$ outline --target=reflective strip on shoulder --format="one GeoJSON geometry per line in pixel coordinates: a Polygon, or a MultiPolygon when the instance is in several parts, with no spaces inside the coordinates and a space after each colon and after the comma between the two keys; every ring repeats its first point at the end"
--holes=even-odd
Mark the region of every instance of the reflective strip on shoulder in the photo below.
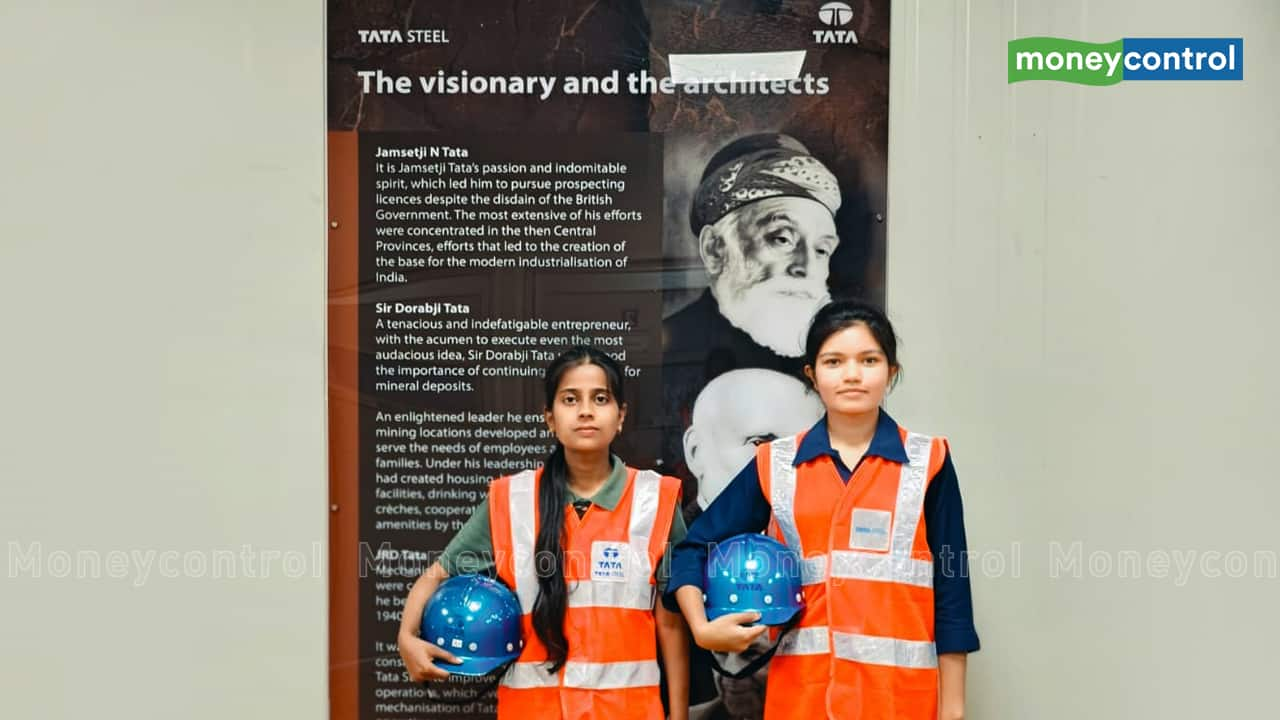
{"type": "Polygon", "coordinates": [[[520,602],[522,614],[531,613],[539,590],[534,561],[536,542],[535,520],[537,512],[537,503],[535,495],[535,473],[530,469],[511,476],[509,484],[509,511],[511,531],[512,562],[516,586],[515,590],[520,602]]]}
{"type": "Polygon", "coordinates": [[[932,441],[930,437],[909,432],[905,444],[908,463],[902,466],[895,505],[895,519],[890,554],[899,557],[910,557],[923,506],[932,441]]]}
{"type": "Polygon", "coordinates": [[[632,565],[630,571],[632,576],[637,582],[642,578],[646,584],[654,571],[648,553],[660,501],[661,476],[650,469],[636,472],[633,482],[632,499],[629,522],[629,542],[633,563],[640,562],[640,566],[632,565]]]}
{"type": "Polygon", "coordinates": [[[784,636],[775,654],[779,656],[810,655],[826,654],[830,652],[830,635],[828,626],[797,627],[784,636]]]}
{"type": "Polygon", "coordinates": [[[793,464],[797,447],[797,437],[793,436],[777,439],[770,443],[770,503],[774,517],[787,545],[798,554],[804,556],[794,512],[794,502],[796,490],[796,470],[793,464]]]}
{"type": "Polygon", "coordinates": [[[560,686],[560,678],[558,673],[553,674],[546,671],[548,663],[544,662],[526,662],[522,663],[513,663],[502,677],[500,684],[506,687],[517,689],[555,688],[560,686]]]}
{"type": "Polygon", "coordinates": [[[646,582],[642,584],[629,582],[594,582],[590,580],[569,581],[568,607],[575,608],[602,607],[641,610],[653,610],[655,601],[655,586],[646,582]]]}
{"type": "Polygon", "coordinates": [[[615,662],[611,663],[595,663],[570,661],[566,663],[564,670],[564,686],[570,688],[601,690],[657,686],[659,682],[659,670],[656,661],[615,662]]]}
{"type": "Polygon", "coordinates": [[[931,562],[910,557],[903,557],[849,550],[838,550],[832,552],[831,576],[834,578],[894,582],[929,588],[933,587],[933,566],[931,562]]]}
{"type": "Polygon", "coordinates": [[[862,663],[905,668],[929,669],[937,667],[936,645],[930,641],[910,641],[895,638],[833,632],[834,656],[839,659],[862,663]]]}

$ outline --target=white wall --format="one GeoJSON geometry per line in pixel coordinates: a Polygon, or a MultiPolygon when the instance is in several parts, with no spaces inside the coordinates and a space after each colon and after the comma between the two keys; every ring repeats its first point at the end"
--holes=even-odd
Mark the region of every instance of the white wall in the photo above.
{"type": "Polygon", "coordinates": [[[1280,580],[1266,559],[1280,553],[1275,527],[1280,499],[1272,470],[1280,386],[1275,370],[1280,223],[1280,81],[1275,34],[1280,28],[1280,5],[1266,0],[1219,2],[928,2],[894,3],[891,78],[888,304],[903,339],[904,381],[891,405],[901,421],[952,437],[973,549],[1007,560],[973,580],[983,650],[970,659],[970,718],[1192,718],[1273,715],[1280,580]],[[1042,82],[1006,84],[1006,42],[1040,34],[1102,43],[1126,37],[1245,37],[1244,82],[1129,82],[1101,88],[1042,82]],[[1141,577],[1121,577],[1119,566],[1091,576],[1088,559],[1119,561],[1121,551],[1139,552],[1141,577]],[[1081,572],[1051,572],[1051,550],[1079,541],[1083,552],[1081,572]],[[1246,552],[1246,578],[1207,576],[1230,568],[1204,552],[1246,552]],[[1181,583],[1173,552],[1197,561],[1181,583]],[[1170,552],[1169,578],[1154,577],[1160,552],[1170,552]]]}
{"type": "Polygon", "coordinates": [[[326,710],[326,584],[312,548],[323,550],[327,529],[324,398],[323,3],[285,0],[264,3],[0,2],[0,40],[6,67],[0,142],[0,321],[4,334],[0,379],[0,537],[9,566],[0,583],[0,716],[7,718],[322,718],[326,710]],[[295,553],[289,566],[260,556],[218,570],[236,579],[213,580],[215,552],[240,554],[247,544],[253,553],[295,553]],[[56,578],[62,552],[74,563],[80,550],[99,558],[98,579],[56,578]],[[40,578],[11,564],[38,549],[40,578]],[[161,552],[180,552],[167,571],[206,577],[164,578],[161,552]],[[109,551],[123,551],[124,565],[110,566],[109,551]]]}

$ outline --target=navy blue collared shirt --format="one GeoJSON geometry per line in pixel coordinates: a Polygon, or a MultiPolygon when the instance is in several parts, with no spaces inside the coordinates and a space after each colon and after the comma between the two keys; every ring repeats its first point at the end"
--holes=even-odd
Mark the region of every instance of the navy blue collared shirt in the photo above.
{"type": "MultiPolygon", "coordinates": [[[[930,483],[925,495],[923,509],[927,543],[934,557],[935,644],[937,653],[974,652],[981,646],[974,625],[962,504],[956,474],[948,451],[939,471],[930,483]]],[[[754,458],[738,474],[714,501],[692,524],[685,539],[677,545],[672,555],[670,579],[664,601],[669,610],[678,610],[673,593],[684,585],[702,586],[708,545],[743,533],[762,532],[767,528],[771,515],[770,502],[762,493],[754,458]]],[[[852,473],[831,445],[825,416],[809,430],[797,450],[794,461],[796,466],[823,455],[830,456],[842,480],[847,483],[852,473]]],[[[881,409],[875,432],[866,454],[905,464],[907,459],[897,423],[881,409]]]]}

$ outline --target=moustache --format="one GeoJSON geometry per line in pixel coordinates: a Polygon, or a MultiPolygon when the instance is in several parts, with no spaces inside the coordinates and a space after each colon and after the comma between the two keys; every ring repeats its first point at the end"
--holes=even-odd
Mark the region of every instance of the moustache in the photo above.
{"type": "Polygon", "coordinates": [[[818,300],[827,296],[826,288],[816,289],[810,285],[801,284],[786,278],[772,278],[756,284],[751,290],[754,293],[761,293],[805,300],[818,300]]]}

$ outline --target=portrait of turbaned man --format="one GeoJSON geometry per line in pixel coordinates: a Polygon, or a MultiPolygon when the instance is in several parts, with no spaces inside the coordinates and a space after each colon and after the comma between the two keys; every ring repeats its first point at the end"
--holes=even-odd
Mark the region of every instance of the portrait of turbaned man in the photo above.
{"type": "Polygon", "coordinates": [[[833,219],[842,202],[837,178],[799,142],[787,135],[768,133],[738,138],[714,154],[704,169],[689,210],[689,222],[709,284],[696,300],[664,320],[665,363],[713,358],[731,368],[758,367],[791,372],[802,353],[803,325],[829,297],[827,285],[830,258],[840,242],[833,219]]]}

